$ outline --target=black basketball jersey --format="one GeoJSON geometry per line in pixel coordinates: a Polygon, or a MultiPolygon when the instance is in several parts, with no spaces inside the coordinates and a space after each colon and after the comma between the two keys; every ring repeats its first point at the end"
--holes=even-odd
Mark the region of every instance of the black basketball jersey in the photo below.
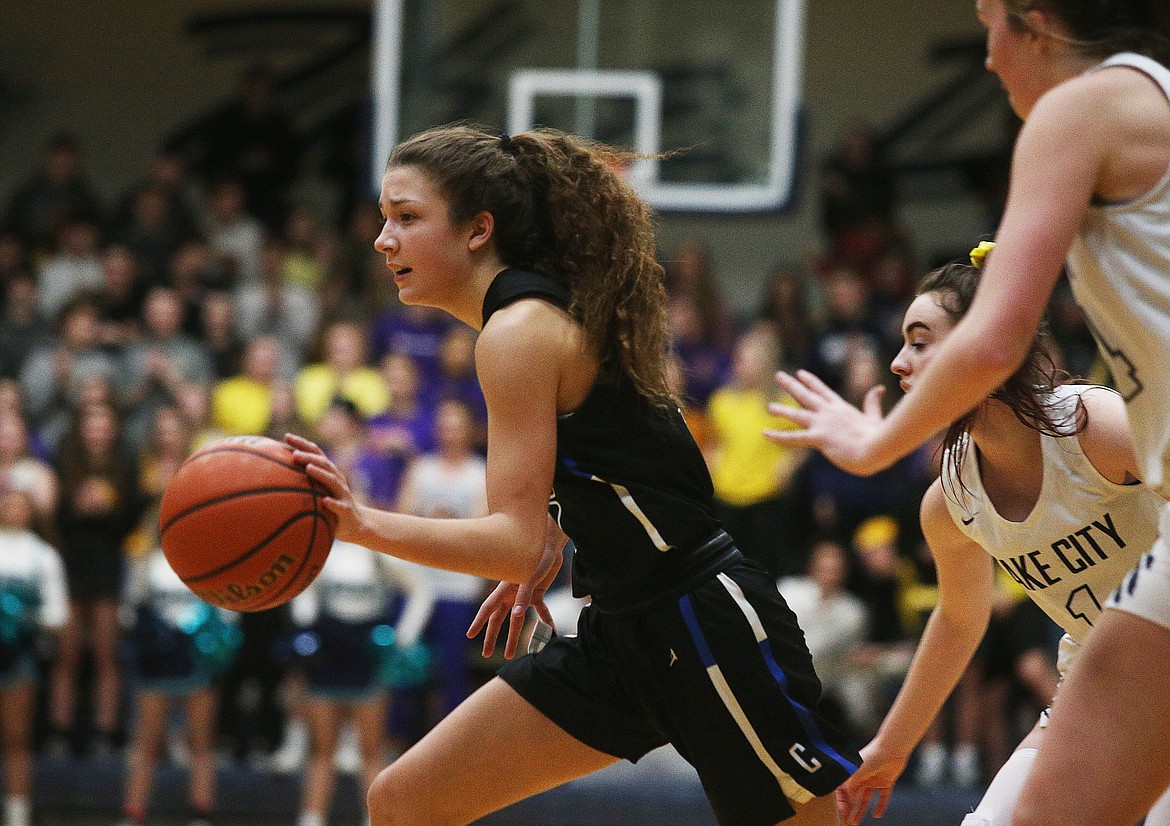
{"type": "MultiPolygon", "coordinates": [[[[599,607],[622,608],[652,600],[656,595],[673,596],[731,548],[731,540],[721,533],[714,509],[712,483],[704,460],[677,406],[659,407],[638,393],[628,376],[617,368],[602,372],[584,402],[573,412],[557,417],[557,459],[549,511],[576,546],[573,562],[573,590],[579,595],[589,595],[599,607]]],[[[485,325],[493,312],[522,297],[540,297],[566,308],[569,303],[569,288],[547,275],[507,268],[496,277],[485,295],[483,317],[485,325]]]]}

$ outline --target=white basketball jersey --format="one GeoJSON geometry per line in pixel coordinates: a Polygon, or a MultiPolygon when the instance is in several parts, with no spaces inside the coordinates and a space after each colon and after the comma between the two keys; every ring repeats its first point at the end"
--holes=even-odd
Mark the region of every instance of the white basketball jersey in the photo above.
{"type": "MultiPolygon", "coordinates": [[[[1029,516],[1019,523],[1000,517],[983,488],[978,458],[967,441],[961,448],[967,451],[962,463],[960,485],[949,450],[943,461],[943,488],[948,510],[961,531],[984,548],[1027,592],[1030,598],[1077,642],[1082,642],[1104,603],[1157,537],[1158,511],[1164,500],[1143,484],[1123,485],[1106,480],[1087,459],[1076,436],[1054,437],[1041,434],[1043,477],[1040,495],[1029,516]]],[[[1055,389],[1053,420],[1072,434],[1077,397],[1092,385],[1068,385],[1055,389]]]]}
{"type": "MultiPolygon", "coordinates": [[[[1128,202],[1091,205],[1069,255],[1070,280],[1077,302],[1084,309],[1104,358],[1109,364],[1115,384],[1125,400],[1138,460],[1146,483],[1165,495],[1170,493],[1170,365],[1170,168],[1149,192],[1128,202]]],[[[1170,70],[1149,58],[1130,53],[1115,55],[1096,67],[1131,66],[1153,78],[1170,99],[1170,70]]]]}

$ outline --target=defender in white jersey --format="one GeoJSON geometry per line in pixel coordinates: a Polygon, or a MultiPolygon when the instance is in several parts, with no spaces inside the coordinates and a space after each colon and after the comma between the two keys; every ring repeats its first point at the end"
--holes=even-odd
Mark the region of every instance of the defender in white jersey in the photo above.
{"type": "MultiPolygon", "coordinates": [[[[862,750],[863,766],[837,791],[845,823],[858,824],[874,792],[879,794],[874,816],[882,816],[893,784],[970,661],[987,628],[994,598],[993,571],[988,555],[1024,588],[1030,598],[1065,630],[1058,666],[1063,678],[1101,611],[1101,606],[1156,538],[1160,496],[1139,483],[1122,400],[1116,392],[1096,385],[1059,384],[1063,376],[1053,365],[1049,337],[1042,331],[1025,364],[988,399],[946,432],[941,475],[924,496],[921,512],[922,527],[936,561],[940,595],[900,694],[872,742],[862,750]]],[[[925,276],[903,322],[904,345],[891,367],[908,393],[938,348],[969,307],[980,278],[976,267],[950,264],[925,276]]],[[[1006,826],[1046,725],[1047,711],[996,777],[979,806],[963,820],[963,826],[1006,826]]],[[[1146,826],[1170,826],[1169,801],[1150,814],[1146,826]]]]}
{"type": "MultiPolygon", "coordinates": [[[[1015,146],[1007,204],[997,238],[997,251],[970,310],[916,384],[916,388],[883,419],[875,393],[859,412],[810,375],[782,376],[780,382],[802,407],[777,410],[804,429],[769,434],[784,444],[815,446],[843,469],[869,474],[889,465],[975,406],[1022,364],[1066,258],[1071,265],[1073,282],[1128,406],[1140,465],[1150,484],[1164,492],[1170,427],[1167,280],[1170,276],[1170,239],[1164,219],[1170,194],[1170,101],[1163,67],[1170,65],[1170,3],[1158,0],[977,0],[977,14],[988,32],[986,66],[999,77],[1024,125],[1015,146]]],[[[1170,516],[1163,512],[1160,540],[1125,583],[1114,610],[1105,611],[1063,687],[1040,753],[1016,811],[1016,826],[1131,826],[1170,785],[1170,763],[1163,754],[1170,735],[1170,577],[1170,516]]]]}

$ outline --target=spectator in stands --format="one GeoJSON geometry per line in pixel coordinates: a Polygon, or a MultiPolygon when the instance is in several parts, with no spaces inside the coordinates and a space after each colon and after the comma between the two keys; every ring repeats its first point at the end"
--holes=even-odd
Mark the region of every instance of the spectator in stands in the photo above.
{"type": "Polygon", "coordinates": [[[55,472],[49,463],[34,455],[28,425],[19,409],[0,409],[0,490],[17,490],[28,495],[32,508],[32,527],[42,534],[50,538],[54,536],[52,530],[58,502],[58,480],[55,472]]]}
{"type": "Polygon", "coordinates": [[[708,418],[706,409],[693,403],[688,389],[686,367],[678,355],[672,352],[667,354],[666,365],[667,381],[671,391],[679,401],[681,411],[690,432],[700,450],[706,456],[712,446],[714,437],[712,425],[708,418]]]}
{"type": "Polygon", "coordinates": [[[221,380],[238,374],[243,367],[247,342],[238,329],[235,298],[227,291],[213,290],[204,293],[199,310],[197,337],[207,349],[211,359],[215,377],[221,380]]]}
{"type": "Polygon", "coordinates": [[[212,424],[218,429],[229,435],[260,435],[268,432],[272,419],[273,397],[276,385],[280,383],[279,366],[281,356],[280,343],[272,336],[264,335],[251,339],[247,344],[241,373],[218,381],[212,390],[212,424]]]}
{"type": "Polygon", "coordinates": [[[57,314],[56,335],[50,342],[37,347],[28,355],[21,369],[20,381],[30,421],[50,445],[55,444],[80,396],[81,389],[89,382],[97,380],[112,384],[118,374],[118,361],[98,346],[97,331],[99,309],[95,296],[83,292],[70,300],[57,314]]]}
{"type": "Polygon", "coordinates": [[[730,381],[712,394],[707,406],[707,417],[711,425],[711,439],[706,454],[722,523],[743,553],[766,567],[774,578],[801,573],[806,566],[800,549],[791,544],[786,522],[793,502],[790,496],[791,481],[808,454],[805,450],[782,447],[759,435],[776,422],[768,411],[768,402],[779,400],[774,378],[779,365],[779,341],[771,327],[760,324],[741,336],[734,348],[730,381]]]}
{"type": "Polygon", "coordinates": [[[815,327],[817,320],[809,295],[809,277],[800,267],[790,264],[776,264],[768,274],[758,316],[759,320],[773,324],[780,340],[782,367],[788,371],[808,366],[810,362],[815,327]]]}
{"type": "Polygon", "coordinates": [[[243,75],[237,99],[224,109],[207,130],[209,137],[205,162],[207,177],[212,181],[229,177],[238,179],[247,211],[258,218],[270,232],[276,232],[285,217],[288,193],[295,180],[299,166],[301,145],[289,118],[276,104],[274,78],[268,68],[257,66],[248,69],[243,75]]]}
{"type": "Polygon", "coordinates": [[[94,667],[94,751],[99,755],[112,753],[118,744],[121,676],[116,647],[119,634],[118,606],[123,578],[123,544],[139,522],[144,503],[139,491],[136,463],[112,405],[91,402],[78,410],[59,447],[56,467],[61,484],[57,523],[70,597],[70,618],[64,629],[52,674],[49,712],[52,750],[65,751],[66,737],[72,730],[75,748],[84,737],[73,728],[77,709],[77,684],[84,648],[91,648],[94,667]]]}
{"type": "Polygon", "coordinates": [[[171,288],[153,287],[144,299],[144,337],[126,347],[122,361],[121,372],[125,403],[131,406],[127,434],[133,445],[142,445],[157,407],[174,399],[177,387],[184,382],[210,383],[214,378],[214,370],[210,354],[205,345],[182,331],[183,309],[177,294],[171,288]]]}
{"type": "Polygon", "coordinates": [[[128,241],[127,236],[133,234],[132,228],[137,222],[151,229],[148,237],[160,241],[181,242],[195,234],[198,226],[198,213],[190,194],[193,188],[183,156],[179,151],[164,147],[154,153],[148,161],[143,175],[123,192],[116,205],[114,218],[115,234],[127,241],[132,249],[138,250],[134,243],[128,241]],[[140,197],[144,191],[150,191],[150,197],[146,202],[140,197]],[[148,215],[139,215],[139,210],[145,210],[148,215]]]}
{"type": "Polygon", "coordinates": [[[206,385],[193,382],[183,382],[175,389],[175,404],[180,412],[191,435],[191,450],[195,451],[218,439],[225,437],[227,434],[213,425],[211,415],[211,388],[206,385]]]}
{"type": "MultiPolygon", "coordinates": [[[[471,409],[465,402],[453,398],[439,403],[435,418],[435,450],[418,455],[407,467],[399,495],[398,508],[400,512],[435,518],[469,518],[487,515],[485,459],[476,451],[476,422],[471,409]]],[[[421,566],[415,566],[434,591],[435,604],[425,632],[426,639],[434,654],[435,666],[432,677],[427,685],[429,700],[425,724],[428,728],[448,714],[469,695],[473,687],[470,661],[473,650],[465,634],[490,586],[483,578],[421,566]]],[[[397,704],[401,692],[394,695],[397,704]]]]}
{"type": "Polygon", "coordinates": [[[850,565],[846,550],[838,541],[824,539],[813,545],[804,574],[780,578],[778,587],[785,601],[794,612],[801,627],[826,699],[836,712],[835,721],[846,730],[858,734],[872,730],[875,714],[867,677],[858,666],[858,655],[867,638],[869,619],[866,603],[845,588],[850,565]]]}
{"type": "Polygon", "coordinates": [[[298,286],[312,294],[320,290],[331,272],[333,247],[330,243],[328,228],[324,226],[316,212],[306,204],[299,204],[292,207],[284,221],[281,239],[285,247],[284,270],[285,283],[298,286]]]}
{"type": "Polygon", "coordinates": [[[5,225],[14,228],[31,250],[38,254],[47,251],[57,240],[59,231],[68,217],[81,218],[96,226],[102,225],[103,210],[99,199],[84,174],[81,144],[75,134],[61,133],[50,139],[44,148],[41,168],[15,191],[9,204],[5,225]]]}
{"type": "Polygon", "coordinates": [[[669,297],[667,305],[668,330],[670,337],[671,349],[684,365],[688,391],[694,404],[705,407],[712,393],[727,380],[730,370],[730,351],[717,347],[706,340],[703,333],[702,313],[694,298],[686,296],[669,297]]]}
{"type": "MultiPolygon", "coordinates": [[[[903,547],[907,552],[911,549],[913,537],[918,535],[917,506],[935,471],[928,465],[931,449],[922,448],[887,470],[869,477],[862,477],[839,470],[816,451],[811,452],[804,468],[803,491],[808,500],[804,506],[815,518],[815,531],[849,542],[854,530],[869,517],[891,515],[902,529],[903,547]]],[[[880,358],[869,346],[858,345],[856,339],[846,339],[843,367],[843,394],[858,403],[868,389],[889,380],[880,358]]]]}
{"type": "Polygon", "coordinates": [[[882,330],[871,315],[869,288],[858,273],[846,268],[836,268],[826,275],[823,280],[826,302],[824,318],[814,331],[809,368],[839,392],[844,383],[849,361],[853,354],[867,350],[873,353],[880,359],[893,355],[882,330]]]}
{"type": "Polygon", "coordinates": [[[465,403],[473,415],[475,447],[482,451],[486,443],[487,408],[475,369],[474,355],[477,333],[466,325],[458,324],[448,328],[441,342],[436,373],[425,379],[422,395],[425,404],[431,407],[446,399],[455,399],[465,403]]]}
{"type": "Polygon", "coordinates": [[[36,280],[28,270],[15,270],[10,273],[3,286],[4,301],[0,311],[0,377],[17,378],[30,353],[39,346],[47,344],[52,337],[52,327],[38,306],[36,280]]]}
{"type": "Polygon", "coordinates": [[[188,332],[194,332],[196,328],[195,320],[198,316],[198,309],[206,293],[218,291],[232,292],[234,272],[229,272],[217,259],[216,254],[208,242],[200,237],[191,237],[178,247],[170,262],[169,283],[179,294],[188,309],[186,313],[188,332]]]}
{"type": "Polygon", "coordinates": [[[377,204],[370,198],[356,203],[349,214],[344,235],[340,242],[338,263],[340,286],[351,306],[363,307],[373,314],[401,309],[395,286],[382,276],[385,264],[385,258],[373,248],[372,239],[376,238],[380,231],[382,220],[377,204]]]}
{"type": "Polygon", "coordinates": [[[437,374],[439,357],[442,342],[452,322],[449,317],[433,308],[417,305],[392,305],[377,314],[372,322],[371,339],[372,357],[377,360],[392,351],[409,355],[414,361],[423,379],[437,374]]]}
{"type": "Polygon", "coordinates": [[[115,229],[114,238],[132,253],[142,271],[145,283],[152,285],[165,285],[169,283],[169,270],[172,258],[181,244],[193,230],[185,230],[175,226],[169,213],[170,203],[168,194],[162,186],[153,184],[143,186],[134,193],[131,210],[127,220],[115,229]]]}
{"type": "Polygon", "coordinates": [[[668,296],[690,298],[699,313],[701,341],[723,351],[729,351],[736,336],[735,320],[718,281],[711,252],[707,245],[697,240],[688,240],[679,245],[666,262],[665,271],[665,286],[668,296]]]}
{"type": "Polygon", "coordinates": [[[372,504],[385,508],[394,507],[397,502],[401,480],[407,466],[417,456],[434,448],[435,410],[421,399],[421,380],[414,359],[404,353],[390,352],[383,356],[380,363],[381,374],[389,395],[389,404],[384,412],[369,419],[369,444],[384,460],[380,478],[370,480],[369,494],[372,504]]]}
{"type": "Polygon", "coordinates": [[[69,611],[63,565],[59,554],[34,528],[36,507],[31,496],[21,489],[0,484],[0,594],[5,606],[0,637],[0,713],[4,722],[0,729],[0,749],[3,753],[4,777],[4,826],[30,826],[33,773],[31,745],[37,685],[39,678],[35,648],[38,637],[43,634],[54,634],[66,623],[69,611]]]}
{"type": "Polygon", "coordinates": [[[268,764],[285,727],[286,717],[280,694],[289,671],[290,661],[289,645],[293,626],[288,603],[267,610],[239,614],[239,627],[242,637],[239,652],[220,682],[216,716],[219,738],[236,762],[262,767],[268,764]]]}
{"type": "Polygon", "coordinates": [[[240,285],[236,292],[236,318],[239,332],[246,340],[264,333],[281,339],[283,348],[295,356],[299,364],[305,358],[317,333],[320,316],[320,302],[315,292],[303,285],[289,280],[289,253],[283,242],[273,240],[265,243],[261,259],[260,276],[257,281],[240,285]]]}
{"type": "Polygon", "coordinates": [[[75,214],[63,217],[58,230],[54,252],[44,261],[37,275],[38,299],[41,312],[50,318],[79,291],[99,289],[103,284],[99,242],[100,237],[98,225],[89,217],[75,214]]]}
{"type": "Polygon", "coordinates": [[[830,247],[830,259],[837,264],[866,271],[892,232],[896,216],[897,194],[894,175],[872,130],[859,122],[849,126],[842,138],[839,148],[825,160],[821,186],[821,221],[830,247]]]}
{"type": "Polygon", "coordinates": [[[96,292],[96,298],[99,306],[98,339],[101,345],[112,352],[119,352],[128,345],[140,339],[144,332],[142,320],[146,289],[140,276],[138,261],[127,247],[119,245],[113,245],[106,248],[101,255],[102,285],[96,292]]]}
{"type": "Polygon", "coordinates": [[[222,271],[225,285],[234,286],[255,282],[259,276],[262,250],[267,234],[262,224],[250,213],[246,211],[244,189],[237,180],[227,179],[213,185],[206,199],[203,231],[218,268],[222,271]]]}
{"type": "Polygon", "coordinates": [[[339,396],[354,402],[363,417],[369,418],[385,411],[389,402],[389,394],[382,376],[368,361],[366,326],[355,320],[341,320],[333,323],[324,331],[322,360],[305,365],[297,374],[295,384],[298,417],[309,426],[317,424],[333,399],[339,396]]]}
{"type": "Polygon", "coordinates": [[[18,234],[10,228],[0,226],[0,285],[6,284],[9,278],[18,273],[28,273],[33,271],[33,263],[24,242],[18,234]]]}

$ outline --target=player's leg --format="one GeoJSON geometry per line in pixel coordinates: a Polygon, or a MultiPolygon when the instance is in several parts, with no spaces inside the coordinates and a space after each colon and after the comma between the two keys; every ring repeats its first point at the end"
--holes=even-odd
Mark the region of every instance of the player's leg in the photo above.
{"type": "Polygon", "coordinates": [[[1170,785],[1170,764],[1165,759],[1165,745],[1170,739],[1170,714],[1165,714],[1165,699],[1170,693],[1170,629],[1128,612],[1105,610],[1063,684],[1054,705],[1045,740],[1015,811],[1014,826],[1049,826],[1054,823],[1076,823],[1082,826],[1133,826],[1170,785]]]}
{"type": "Polygon", "coordinates": [[[963,819],[961,826],[1011,826],[1013,809],[1028,778],[1036,756],[1038,747],[1044,735],[1044,728],[1039,723],[1024,739],[996,774],[976,808],[963,819]]]}
{"type": "Polygon", "coordinates": [[[613,764],[618,759],[583,744],[539,712],[504,681],[496,677],[466,700],[401,757],[381,772],[370,788],[368,798],[371,826],[465,824],[517,801],[613,764]]]}

